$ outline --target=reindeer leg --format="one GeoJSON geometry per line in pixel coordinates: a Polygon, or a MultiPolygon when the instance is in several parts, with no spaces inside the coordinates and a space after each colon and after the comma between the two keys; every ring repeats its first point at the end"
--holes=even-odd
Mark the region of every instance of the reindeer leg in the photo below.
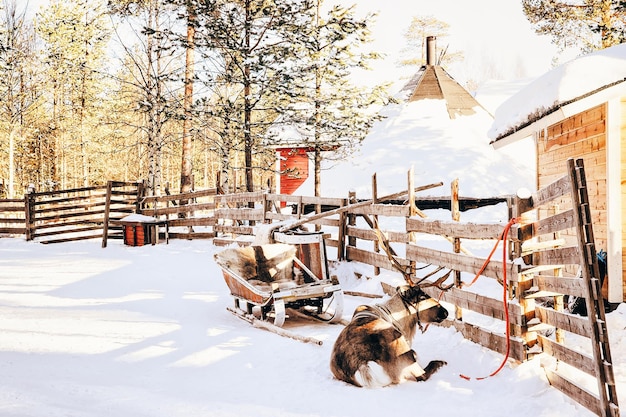
{"type": "Polygon", "coordinates": [[[428,380],[429,378],[443,366],[447,364],[447,362],[440,360],[434,360],[429,363],[424,369],[424,373],[421,375],[416,377],[416,381],[419,382],[428,380]]]}
{"type": "Polygon", "coordinates": [[[409,365],[404,367],[402,374],[402,379],[407,380],[414,380],[418,382],[425,381],[430,378],[432,374],[433,374],[443,366],[447,364],[445,361],[438,360],[432,361],[424,368],[421,367],[417,360],[417,355],[413,349],[400,356],[399,358],[411,362],[409,365]]]}

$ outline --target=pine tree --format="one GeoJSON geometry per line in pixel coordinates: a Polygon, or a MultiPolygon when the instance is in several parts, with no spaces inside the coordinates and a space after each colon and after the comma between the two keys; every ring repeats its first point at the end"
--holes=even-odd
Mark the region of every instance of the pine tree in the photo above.
{"type": "Polygon", "coordinates": [[[128,122],[133,124],[145,145],[147,157],[147,186],[150,194],[161,195],[163,187],[164,152],[172,134],[168,129],[168,124],[181,116],[181,107],[177,90],[177,84],[182,66],[181,51],[167,34],[172,31],[171,26],[175,24],[175,10],[162,0],[109,0],[112,13],[121,18],[127,26],[127,32],[136,35],[134,40],[128,37],[120,38],[126,56],[123,60],[125,77],[117,79],[124,84],[121,87],[126,97],[133,97],[135,103],[131,108],[132,117],[128,122]]]}
{"type": "Polygon", "coordinates": [[[550,35],[554,44],[562,50],[569,48],[577,48],[584,53],[605,48],[622,43],[626,40],[626,15],[624,11],[624,2],[617,0],[575,0],[571,1],[549,0],[522,0],[523,11],[537,33],[550,35]]]}
{"type": "Polygon", "coordinates": [[[25,9],[20,11],[15,0],[4,0],[0,6],[0,130],[3,138],[7,138],[8,142],[0,148],[0,175],[7,173],[8,181],[4,190],[5,181],[1,181],[0,197],[14,198],[16,191],[16,182],[24,186],[25,177],[31,173],[39,173],[43,171],[43,165],[37,156],[44,154],[43,150],[37,149],[33,152],[29,152],[29,138],[35,135],[38,119],[37,114],[41,109],[41,93],[38,87],[40,83],[35,62],[36,57],[34,28],[25,18],[25,9]],[[15,179],[16,174],[22,176],[22,181],[15,179]]]}
{"type": "Polygon", "coordinates": [[[289,69],[285,65],[286,56],[293,56],[293,50],[288,40],[292,35],[293,22],[301,21],[313,4],[310,0],[207,0],[194,2],[197,19],[196,44],[205,64],[200,76],[212,95],[205,100],[207,116],[221,140],[218,146],[222,156],[221,182],[220,187],[229,192],[229,171],[238,167],[232,166],[238,152],[243,154],[243,167],[247,192],[254,190],[255,176],[253,171],[261,171],[265,169],[261,139],[274,115],[274,111],[269,104],[277,100],[283,75],[289,69]]]}
{"type": "Polygon", "coordinates": [[[285,98],[278,111],[281,116],[277,121],[275,128],[270,130],[268,140],[276,142],[281,139],[276,134],[280,125],[297,126],[301,133],[299,146],[308,148],[310,156],[314,162],[314,191],[316,196],[321,195],[321,170],[322,160],[341,160],[356,150],[369,131],[375,121],[381,117],[373,111],[373,106],[388,101],[386,86],[363,87],[351,82],[356,72],[369,69],[369,65],[373,60],[381,58],[380,54],[364,49],[371,40],[370,24],[375,16],[370,14],[361,19],[356,17],[354,9],[334,6],[323,16],[320,0],[309,16],[309,21],[295,22],[299,27],[293,29],[292,47],[297,58],[288,61],[290,70],[285,72],[282,93],[285,98]]]}
{"type": "MultiPolygon", "coordinates": [[[[182,107],[180,117],[182,121],[181,148],[180,192],[185,193],[193,190],[193,134],[192,129],[193,123],[193,106],[195,74],[195,33],[197,24],[196,11],[196,2],[187,0],[164,0],[166,4],[173,6],[179,18],[184,25],[186,29],[184,34],[179,33],[175,30],[165,30],[164,33],[171,41],[180,46],[185,52],[185,60],[182,83],[183,87],[182,107]]],[[[186,204],[186,201],[181,201],[181,204],[186,204]]]]}
{"type": "Polygon", "coordinates": [[[182,142],[180,184],[180,192],[183,193],[193,190],[193,146],[191,129],[192,123],[193,90],[194,74],[194,46],[196,18],[195,11],[191,5],[187,5],[186,10],[187,25],[185,45],[185,65],[184,86],[183,109],[184,114],[182,138],[182,142]]]}

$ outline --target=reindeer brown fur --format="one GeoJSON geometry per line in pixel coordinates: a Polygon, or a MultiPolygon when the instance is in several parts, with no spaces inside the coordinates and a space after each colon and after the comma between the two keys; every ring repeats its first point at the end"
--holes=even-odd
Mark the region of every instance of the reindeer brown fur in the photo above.
{"type": "Polygon", "coordinates": [[[334,345],[331,356],[330,367],[334,376],[338,379],[360,387],[374,387],[401,383],[410,380],[423,382],[447,362],[440,360],[431,361],[424,369],[419,365],[416,352],[411,347],[417,328],[422,328],[422,324],[444,321],[448,314],[447,310],[417,286],[404,286],[398,288],[396,294],[383,303],[372,306],[358,306],[350,323],[343,329],[334,345]]]}

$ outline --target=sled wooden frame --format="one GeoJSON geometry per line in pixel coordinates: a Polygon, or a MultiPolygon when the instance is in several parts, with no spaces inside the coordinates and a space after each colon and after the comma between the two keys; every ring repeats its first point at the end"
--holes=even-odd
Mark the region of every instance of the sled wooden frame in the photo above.
{"type": "Polygon", "coordinates": [[[286,309],[300,310],[304,308],[315,309],[308,314],[314,318],[332,323],[338,322],[342,319],[343,309],[343,293],[337,279],[329,277],[323,233],[289,234],[276,232],[275,237],[283,243],[273,243],[225,249],[215,255],[216,262],[222,270],[224,279],[234,299],[235,309],[230,311],[242,315],[243,319],[252,317],[255,306],[260,312],[260,319],[266,321],[275,327],[282,327],[287,316],[286,309]],[[268,273],[274,277],[279,276],[283,278],[280,282],[261,283],[253,280],[257,275],[261,275],[263,267],[274,272],[268,273]],[[307,283],[295,284],[295,267],[310,277],[307,283]],[[257,253],[267,251],[273,255],[262,268],[258,263],[257,253]],[[229,259],[245,259],[248,265],[230,262],[229,259]],[[332,313],[323,310],[332,307],[332,313]]]}
{"type": "Polygon", "coordinates": [[[545,369],[548,379],[552,385],[599,416],[616,417],[620,415],[602,295],[584,166],[582,159],[568,159],[567,164],[568,174],[526,198],[517,198],[513,208],[513,217],[519,217],[530,211],[534,211],[555,201],[570,199],[571,208],[540,219],[528,224],[515,225],[511,230],[518,243],[513,256],[521,256],[527,265],[521,269],[517,279],[517,295],[526,323],[523,336],[529,345],[535,342],[541,347],[541,351],[586,373],[597,380],[598,392],[592,393],[563,376],[556,370],[545,369]],[[563,294],[585,297],[588,316],[584,317],[568,314],[560,310],[563,294]],[[560,342],[563,330],[589,338],[593,357],[572,349],[560,342]],[[565,229],[574,230],[577,240],[574,245],[564,246],[562,238],[537,244],[535,239],[540,237],[552,239],[565,229]],[[567,265],[578,265],[581,278],[560,276],[555,271],[567,265]],[[543,296],[555,296],[554,308],[535,305],[534,299],[543,296]],[[555,340],[536,332],[556,327],[555,340]]]}

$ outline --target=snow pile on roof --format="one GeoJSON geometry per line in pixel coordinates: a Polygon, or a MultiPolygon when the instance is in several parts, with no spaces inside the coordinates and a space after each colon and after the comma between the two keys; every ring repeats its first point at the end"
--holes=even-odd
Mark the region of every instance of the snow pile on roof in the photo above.
{"type": "Polygon", "coordinates": [[[626,44],[622,44],[575,59],[552,70],[535,80],[506,101],[497,109],[494,121],[487,135],[492,139],[497,139],[516,130],[525,124],[543,116],[555,109],[583,97],[588,94],[597,90],[626,80],[626,44]]]}
{"type": "Polygon", "coordinates": [[[120,220],[120,221],[129,222],[138,222],[149,223],[158,222],[156,221],[158,220],[153,217],[148,216],[140,214],[133,213],[126,216],[121,219],[120,220]]]}
{"type": "MultiPolygon", "coordinates": [[[[530,167],[535,155],[519,155],[518,162],[503,152],[494,150],[490,145],[486,133],[492,121],[491,117],[483,108],[477,108],[475,115],[458,117],[452,120],[448,117],[445,100],[426,99],[412,102],[387,105],[381,112],[387,118],[376,123],[357,153],[331,167],[329,161],[322,167],[321,194],[325,196],[347,197],[350,190],[355,190],[358,198],[367,198],[371,196],[371,176],[377,173],[378,197],[407,189],[407,173],[413,165],[415,187],[442,181],[445,185],[420,193],[420,196],[437,196],[450,195],[450,184],[454,179],[459,178],[460,196],[465,197],[490,197],[513,194],[521,187],[533,189],[534,172],[530,167]]],[[[313,179],[311,177],[298,189],[297,194],[308,195],[312,192],[313,179]]]]}

